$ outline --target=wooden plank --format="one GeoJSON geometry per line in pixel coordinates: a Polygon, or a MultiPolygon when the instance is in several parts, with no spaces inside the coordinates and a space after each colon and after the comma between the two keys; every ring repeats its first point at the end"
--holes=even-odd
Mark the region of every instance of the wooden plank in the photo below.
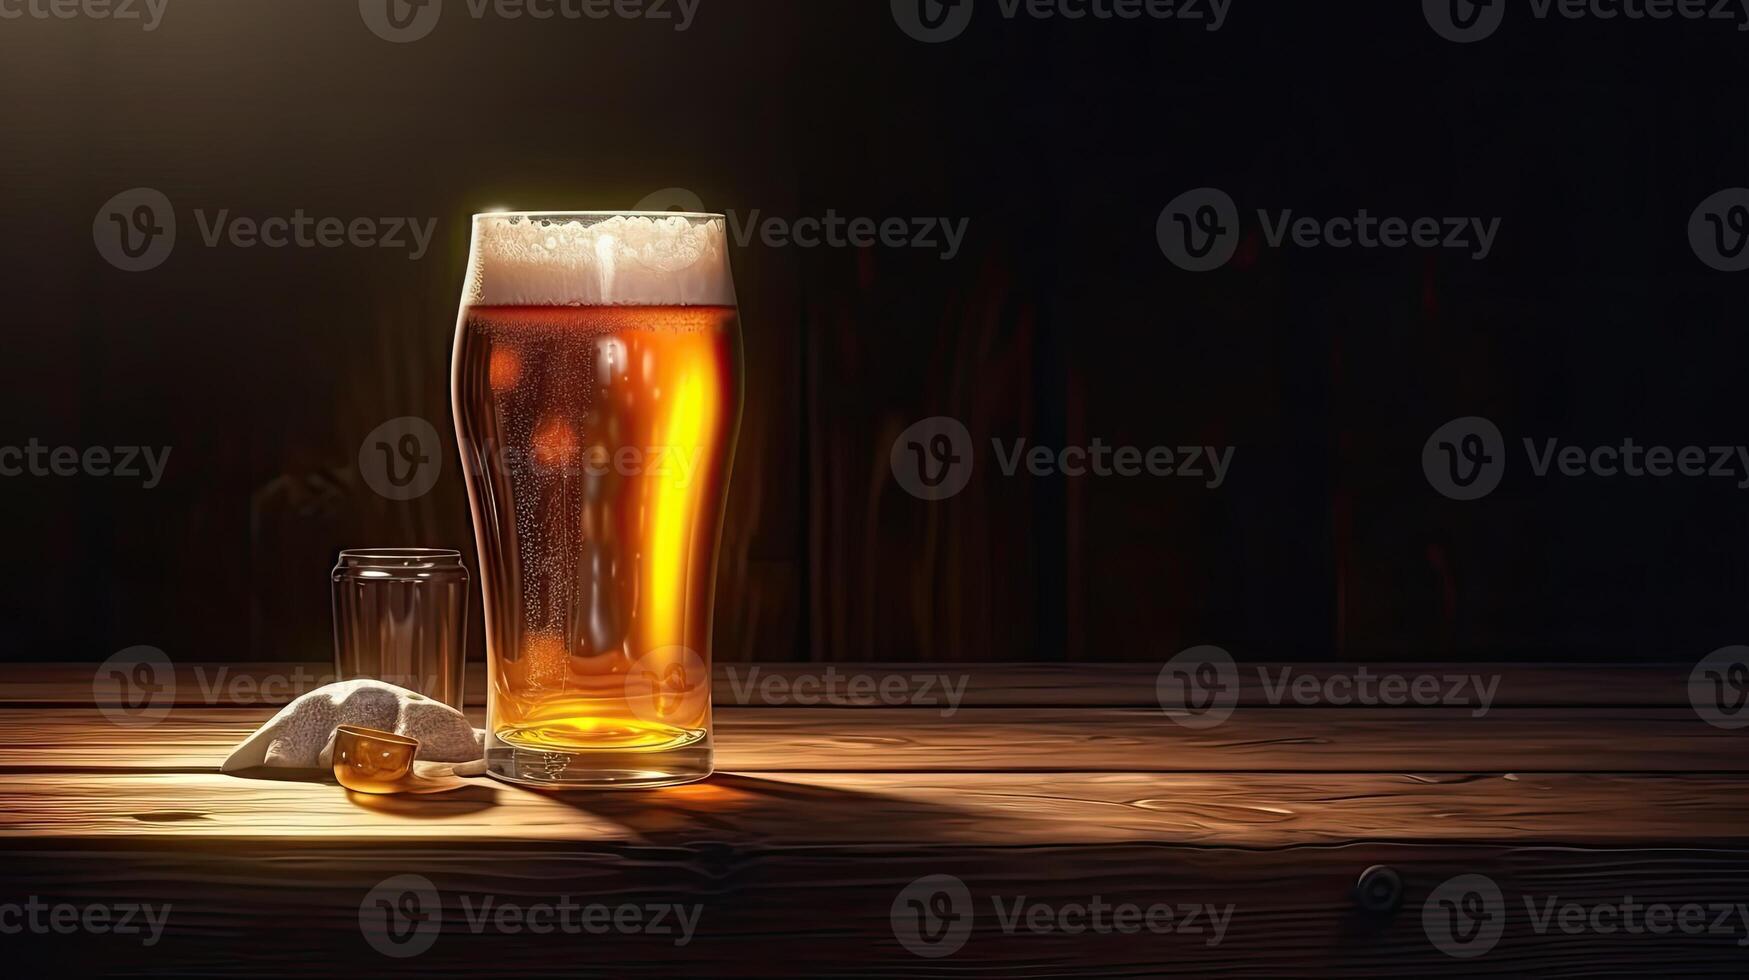
{"type": "MultiPolygon", "coordinates": [[[[1185,729],[1159,709],[968,708],[947,716],[932,709],[726,708],[716,711],[718,765],[727,771],[1131,771],[1636,772],[1747,772],[1749,730],[1728,731],[1704,723],[1691,710],[1663,708],[1565,709],[1497,708],[1478,718],[1466,709],[1244,708],[1215,729],[1185,729]]],[[[16,708],[0,711],[0,770],[211,770],[275,708],[178,708],[151,728],[120,728],[92,709],[16,708]]]]}
{"type": "MultiPolygon", "coordinates": [[[[946,700],[945,690],[957,691],[964,707],[1033,706],[1151,707],[1158,704],[1155,686],[1162,664],[769,664],[717,663],[713,672],[714,699],[719,705],[778,707],[888,707],[921,699],[946,700]]],[[[1493,703],[1502,706],[1687,706],[1690,664],[1605,665],[1430,664],[1239,664],[1238,703],[1258,707],[1291,700],[1275,693],[1284,679],[1323,686],[1332,678],[1350,678],[1363,669],[1375,677],[1479,677],[1493,686],[1493,703]]],[[[208,707],[276,705],[334,679],[332,663],[175,664],[154,695],[161,703],[208,707]]],[[[0,686],[0,706],[56,704],[74,706],[120,702],[116,684],[94,684],[97,664],[35,663],[10,665],[0,686]]],[[[486,684],[483,662],[468,664],[468,704],[484,705],[486,684]]]]}
{"type": "Polygon", "coordinates": [[[739,847],[899,847],[926,839],[933,844],[1027,846],[1152,842],[1232,847],[1339,845],[1358,840],[1400,842],[1473,841],[1586,845],[1666,842],[1729,845],[1749,842],[1749,780],[1720,776],[1575,774],[1409,776],[1374,774],[1100,774],[808,773],[722,774],[707,783],[642,794],[547,793],[481,780],[448,794],[375,798],[351,795],[330,782],[249,779],[215,774],[14,773],[0,776],[0,838],[238,840],[253,852],[309,840],[364,849],[442,845],[463,848],[486,842],[571,841],[636,848],[739,847]]]}
{"type": "Polygon", "coordinates": [[[657,975],[949,977],[993,976],[1435,976],[1592,974],[1602,962],[1619,975],[1740,975],[1742,926],[1715,936],[1538,932],[1529,911],[1550,898],[1581,904],[1735,904],[1749,888],[1749,854],[1739,848],[1549,848],[1486,844],[1357,844],[1263,849],[1143,844],[1080,846],[938,846],[921,839],[904,845],[835,848],[691,846],[659,851],[527,842],[434,850],[350,846],[331,841],[263,853],[218,839],[201,845],[136,838],[116,843],[0,842],[12,887],[49,905],[151,904],[164,914],[165,931],[156,945],[117,935],[9,935],[8,954],[76,973],[371,973],[375,975],[657,975]],[[579,905],[680,905],[696,911],[696,931],[683,946],[679,934],[538,935],[519,930],[522,919],[478,919],[480,907],[555,905],[567,899],[579,905]],[[1477,959],[1455,959],[1434,947],[1422,922],[1422,906],[1452,876],[1488,875],[1502,891],[1503,932],[1497,944],[1477,959]],[[899,933],[917,918],[903,900],[919,878],[950,875],[966,888],[969,929],[963,946],[945,958],[923,959],[900,945],[899,933]],[[381,922],[384,882],[409,873],[427,878],[435,895],[415,910],[435,927],[429,951],[404,958],[381,955],[366,944],[360,920],[381,922]],[[1003,921],[1017,901],[1055,911],[1103,905],[1170,906],[1182,931],[1123,933],[1107,929],[1035,931],[1003,921]],[[1356,903],[1354,885],[1364,868],[1393,867],[1405,883],[1399,908],[1371,913],[1356,903]]]}

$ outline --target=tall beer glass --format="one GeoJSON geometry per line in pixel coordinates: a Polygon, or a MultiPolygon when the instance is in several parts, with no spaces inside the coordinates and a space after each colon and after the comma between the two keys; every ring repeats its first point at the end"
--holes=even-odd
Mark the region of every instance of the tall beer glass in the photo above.
{"type": "Polygon", "coordinates": [[[573,213],[490,213],[476,216],[453,362],[453,402],[479,553],[489,670],[487,753],[489,773],[508,782],[545,786],[651,787],[700,779],[712,773],[710,651],[717,552],[741,405],[741,341],[723,217],[703,214],[573,213]]]}

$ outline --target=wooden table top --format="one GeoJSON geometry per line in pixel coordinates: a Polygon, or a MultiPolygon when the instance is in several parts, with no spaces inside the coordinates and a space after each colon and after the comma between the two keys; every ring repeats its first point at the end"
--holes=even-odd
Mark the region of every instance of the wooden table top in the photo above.
{"type": "MultiPolygon", "coordinates": [[[[1266,673],[1248,679],[1232,717],[1214,728],[1188,728],[1154,699],[1154,667],[831,666],[840,678],[939,675],[964,686],[957,704],[888,705],[869,692],[831,704],[797,704],[793,682],[827,667],[758,667],[785,697],[749,681],[749,667],[718,667],[716,725],[719,775],[701,784],[640,793],[545,793],[484,780],[435,796],[361,797],[326,782],[236,778],[216,771],[229,749],[278,709],[291,665],[183,666],[152,720],[94,700],[90,666],[17,667],[0,694],[0,849],[12,901],[87,908],[169,907],[157,942],[109,931],[32,929],[6,939],[67,969],[179,975],[234,971],[452,974],[926,976],[1459,974],[1520,971],[1739,972],[1749,957],[1749,817],[1749,734],[1704,722],[1688,701],[1687,672],[1671,668],[1510,668],[1486,712],[1467,707],[1295,706],[1271,703],[1266,673]],[[654,929],[543,931],[528,910],[565,905],[697,913],[690,938],[654,929]],[[1483,874],[1500,894],[1484,911],[1501,932],[1482,953],[1437,933],[1454,877],[1483,874]],[[1714,929],[1600,931],[1599,905],[1726,906],[1714,929]],[[360,925],[388,891],[404,902],[409,879],[429,883],[424,931],[398,932],[381,953],[360,925]],[[1126,932],[1122,909],[1164,917],[1126,932]],[[426,952],[398,956],[427,937],[426,952]]],[[[1487,674],[1501,668],[1378,667],[1373,673],[1487,674]]],[[[1293,671],[1322,679],[1351,669],[1305,665],[1293,671]]]]}

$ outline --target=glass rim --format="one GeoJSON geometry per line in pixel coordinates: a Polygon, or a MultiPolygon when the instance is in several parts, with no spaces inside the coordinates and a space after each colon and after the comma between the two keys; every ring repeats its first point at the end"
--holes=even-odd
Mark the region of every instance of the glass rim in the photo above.
{"type": "Polygon", "coordinates": [[[584,219],[597,219],[606,220],[616,217],[657,219],[671,217],[711,220],[726,220],[725,213],[707,212],[628,210],[535,210],[531,211],[490,211],[473,213],[472,220],[476,223],[492,219],[526,219],[531,220],[548,219],[561,220],[584,219]]]}
{"type": "Polygon", "coordinates": [[[387,561],[408,560],[461,559],[461,550],[445,548],[360,548],[340,550],[338,557],[342,560],[383,560],[387,561]]]}
{"type": "Polygon", "coordinates": [[[419,746],[419,741],[411,737],[367,727],[347,724],[336,725],[336,732],[346,734],[359,739],[371,740],[415,748],[419,746]]]}

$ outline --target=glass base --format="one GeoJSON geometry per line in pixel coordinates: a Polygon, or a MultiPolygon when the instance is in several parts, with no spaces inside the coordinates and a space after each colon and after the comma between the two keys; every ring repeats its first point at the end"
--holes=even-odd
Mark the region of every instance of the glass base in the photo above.
{"type": "Polygon", "coordinates": [[[568,751],[529,749],[506,743],[489,736],[487,753],[488,775],[495,779],[519,785],[551,789],[644,789],[685,784],[706,778],[713,773],[713,751],[708,741],[664,751],[641,751],[618,749],[595,749],[568,751]]]}

